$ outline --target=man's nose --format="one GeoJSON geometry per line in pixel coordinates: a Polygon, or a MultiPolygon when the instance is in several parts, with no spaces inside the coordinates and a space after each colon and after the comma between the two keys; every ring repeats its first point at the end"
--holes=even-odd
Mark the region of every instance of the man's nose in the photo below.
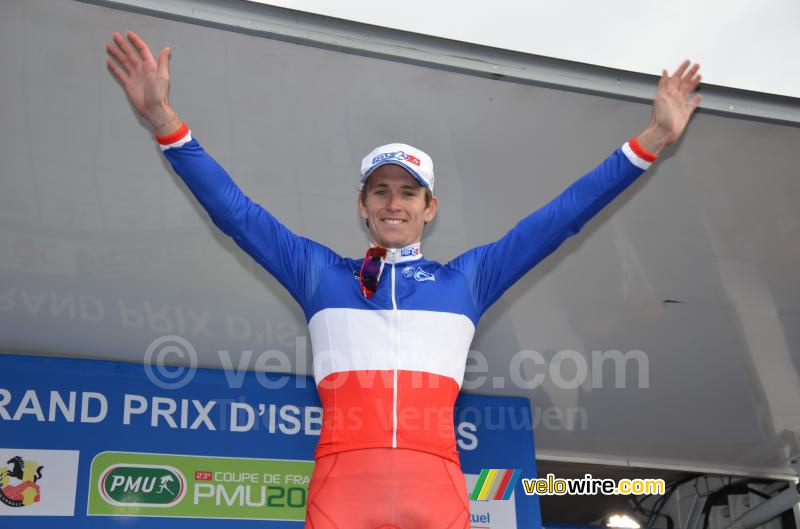
{"type": "Polygon", "coordinates": [[[399,193],[391,193],[388,200],[387,205],[387,209],[393,210],[397,210],[399,209],[401,197],[400,197],[399,193]]]}

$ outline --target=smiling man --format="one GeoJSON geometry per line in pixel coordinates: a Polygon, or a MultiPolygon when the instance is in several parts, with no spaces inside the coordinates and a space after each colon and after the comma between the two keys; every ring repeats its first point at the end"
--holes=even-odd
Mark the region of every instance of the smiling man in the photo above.
{"type": "Polygon", "coordinates": [[[433,162],[427,154],[411,146],[403,144],[389,144],[377,148],[367,155],[362,162],[361,192],[359,196],[359,208],[361,216],[365,219],[370,230],[374,245],[389,248],[403,247],[420,241],[423,227],[435,217],[439,198],[432,195],[433,187],[433,162]]]}
{"type": "Polygon", "coordinates": [[[572,235],[649,167],[662,149],[679,138],[700,99],[691,95],[699,83],[698,66],[685,61],[671,77],[665,70],[658,85],[650,125],[538,211],[527,216],[498,241],[472,249],[444,264],[425,259],[420,246],[424,225],[435,217],[439,200],[434,195],[434,167],[429,155],[404,143],[378,147],[362,159],[358,210],[368,227],[372,243],[363,259],[345,258],[320,244],[292,233],[262,207],[243,194],[223,168],[206,153],[168,103],[168,47],[155,60],[145,42],[132,32],[117,34],[108,46],[108,66],[121,84],[134,108],[152,127],[167,159],[214,221],[288,290],[304,310],[312,341],[315,379],[323,407],[323,426],[315,456],[316,463],[307,498],[307,528],[320,529],[468,529],[469,508],[464,477],[460,469],[453,423],[453,407],[461,385],[469,346],[480,317],[510,286],[572,235]]]}

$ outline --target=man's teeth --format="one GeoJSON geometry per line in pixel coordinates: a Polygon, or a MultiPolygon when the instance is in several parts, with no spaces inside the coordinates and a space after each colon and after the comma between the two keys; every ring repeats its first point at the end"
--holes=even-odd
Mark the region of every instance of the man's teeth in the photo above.
{"type": "Polygon", "coordinates": [[[399,224],[405,221],[402,220],[396,219],[384,219],[384,222],[388,224],[399,224]]]}

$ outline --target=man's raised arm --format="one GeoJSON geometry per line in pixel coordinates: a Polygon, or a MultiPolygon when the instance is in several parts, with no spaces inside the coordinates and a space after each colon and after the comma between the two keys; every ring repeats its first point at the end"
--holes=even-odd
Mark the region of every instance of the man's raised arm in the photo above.
{"type": "Polygon", "coordinates": [[[569,237],[579,232],[587,222],[642,174],[655,160],[664,147],[673,143],[682,135],[691,116],[700,102],[700,96],[692,96],[700,81],[699,65],[690,66],[689,60],[683,62],[671,77],[664,69],[656,91],[650,124],[641,134],[632,138],[594,169],[576,181],[546,205],[524,218],[502,238],[494,242],[468,251],[452,260],[449,265],[461,271],[468,280],[477,312],[481,314],[507,289],[530,269],[555,250],[569,237]]]}
{"type": "Polygon", "coordinates": [[[125,38],[119,33],[114,33],[113,42],[107,43],[107,50],[112,57],[108,59],[107,66],[122,86],[130,102],[140,116],[149,123],[169,162],[205,209],[216,226],[235,240],[237,244],[279,281],[305,309],[320,279],[324,268],[342,259],[326,247],[308,239],[295,235],[263,208],[244,194],[221,166],[205,152],[172,108],[168,100],[170,47],[164,47],[156,61],[146,43],[132,31],[128,31],[125,38]]]}
{"type": "Polygon", "coordinates": [[[148,122],[156,135],[167,136],[177,131],[181,125],[181,121],[168,102],[169,77],[169,63],[170,47],[162,49],[156,61],[146,43],[132,31],[126,32],[127,40],[119,33],[114,33],[112,42],[107,44],[106,49],[112,57],[107,60],[107,66],[121,84],[129,100],[139,115],[148,122]]]}

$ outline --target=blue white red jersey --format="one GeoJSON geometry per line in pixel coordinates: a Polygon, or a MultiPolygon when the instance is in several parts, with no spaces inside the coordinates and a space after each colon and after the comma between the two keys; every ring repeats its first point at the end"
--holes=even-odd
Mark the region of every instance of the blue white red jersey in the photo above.
{"type": "Polygon", "coordinates": [[[417,245],[388,249],[376,292],[369,300],[362,293],[358,276],[363,260],[343,257],[323,245],[293,233],[238,188],[223,168],[205,152],[185,125],[172,136],[158,138],[167,159],[207,211],[213,222],[282,284],[301,305],[309,327],[314,361],[314,375],[323,408],[323,426],[315,457],[355,449],[375,447],[397,447],[425,451],[458,462],[453,420],[453,407],[463,379],[466,360],[475,329],[483,313],[516,281],[554,250],[645,171],[654,159],[631,140],[543,207],[523,219],[498,241],[471,249],[444,264],[426,259],[417,245]]]}

